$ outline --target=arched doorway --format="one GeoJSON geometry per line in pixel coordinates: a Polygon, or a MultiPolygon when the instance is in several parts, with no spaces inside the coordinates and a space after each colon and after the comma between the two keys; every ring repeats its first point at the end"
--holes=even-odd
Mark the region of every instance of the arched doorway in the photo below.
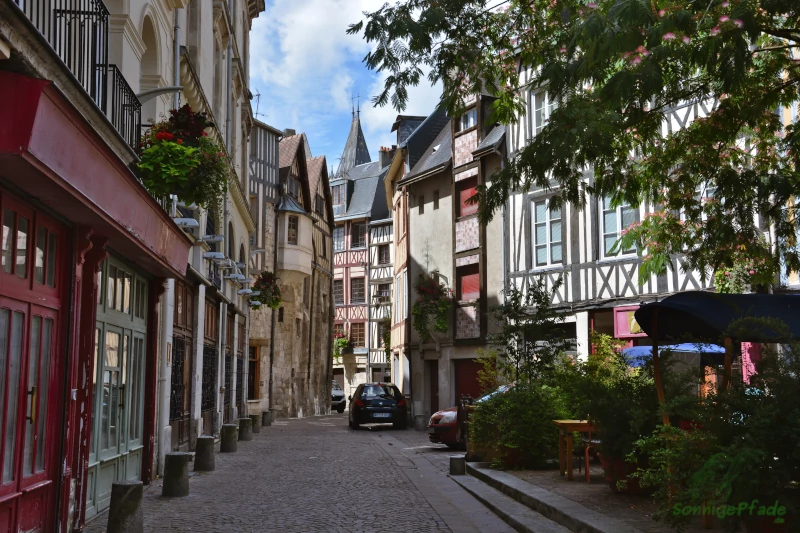
{"type": "MultiPolygon", "coordinates": [[[[150,17],[145,15],[142,31],[142,40],[145,46],[145,51],[142,57],[140,65],[140,91],[157,88],[161,78],[159,68],[159,52],[158,43],[154,26],[150,17]]],[[[144,125],[158,121],[158,98],[153,98],[142,104],[142,124],[144,125]]]]}

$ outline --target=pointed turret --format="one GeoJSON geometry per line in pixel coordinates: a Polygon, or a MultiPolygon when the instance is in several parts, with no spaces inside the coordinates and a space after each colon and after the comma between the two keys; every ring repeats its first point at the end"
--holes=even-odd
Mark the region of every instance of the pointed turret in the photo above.
{"type": "Polygon", "coordinates": [[[371,162],[370,156],[361,126],[360,121],[360,111],[354,111],[350,131],[334,179],[340,179],[346,177],[348,172],[354,167],[360,165],[371,162]]]}

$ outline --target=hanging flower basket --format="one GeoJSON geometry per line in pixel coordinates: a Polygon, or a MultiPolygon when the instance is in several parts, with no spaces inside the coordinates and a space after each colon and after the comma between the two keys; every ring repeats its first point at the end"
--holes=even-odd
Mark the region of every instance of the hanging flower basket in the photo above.
{"type": "Polygon", "coordinates": [[[449,328],[450,314],[453,304],[453,292],[436,277],[428,274],[420,274],[415,286],[418,296],[412,308],[413,325],[423,342],[428,341],[434,332],[445,334],[449,328]]]}
{"type": "Polygon", "coordinates": [[[348,349],[349,345],[349,340],[346,335],[342,332],[336,332],[334,335],[334,344],[333,342],[334,350],[334,357],[340,357],[344,351],[348,349]]]}
{"type": "Polygon", "coordinates": [[[195,113],[188,104],[178,109],[172,109],[168,120],[153,124],[147,134],[142,138],[140,160],[136,167],[138,175],[147,190],[156,198],[167,198],[173,194],[187,204],[194,204],[217,211],[222,197],[226,191],[232,168],[223,148],[207,136],[206,129],[214,126],[204,113],[195,113]]]}
{"type": "Polygon", "coordinates": [[[720,268],[714,272],[714,284],[718,293],[725,293],[742,294],[758,288],[763,291],[774,282],[777,271],[772,258],[767,254],[757,252],[766,249],[762,242],[759,246],[747,247],[743,245],[737,246],[733,252],[732,266],[720,268]]]}
{"type": "Polygon", "coordinates": [[[254,291],[260,292],[259,295],[251,297],[250,301],[256,301],[274,310],[279,308],[282,302],[282,298],[280,288],[278,282],[278,278],[271,272],[265,271],[260,274],[256,280],[253,287],[254,291]]]}

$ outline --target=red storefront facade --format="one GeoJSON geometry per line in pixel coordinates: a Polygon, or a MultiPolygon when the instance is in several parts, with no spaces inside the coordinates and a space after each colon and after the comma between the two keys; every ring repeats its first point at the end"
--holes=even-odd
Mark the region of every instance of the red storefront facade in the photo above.
{"type": "Polygon", "coordinates": [[[115,432],[125,432],[135,417],[142,430],[136,476],[147,484],[152,477],[155,431],[159,299],[165,278],[183,278],[192,242],[148,193],[105,141],[53,83],[13,73],[0,71],[0,220],[3,226],[0,277],[0,489],[0,531],[68,531],[83,527],[87,498],[98,481],[90,476],[89,465],[93,447],[93,416],[116,417],[108,423],[115,432]],[[98,309],[107,309],[106,296],[125,299],[117,314],[141,321],[138,333],[131,333],[131,348],[120,348],[117,356],[124,369],[126,354],[141,354],[141,415],[141,419],[124,412],[126,400],[135,396],[113,396],[125,389],[107,359],[102,367],[105,376],[98,376],[98,309]],[[101,267],[110,254],[135,270],[135,284],[112,283],[98,282],[101,267]],[[105,413],[106,404],[116,403],[111,416],[105,413]],[[106,398],[94,397],[97,390],[112,393],[106,398]]]}

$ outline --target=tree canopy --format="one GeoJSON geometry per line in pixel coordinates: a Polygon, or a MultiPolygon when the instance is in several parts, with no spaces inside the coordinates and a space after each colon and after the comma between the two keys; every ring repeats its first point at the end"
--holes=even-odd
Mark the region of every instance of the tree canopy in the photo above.
{"type": "Polygon", "coordinates": [[[387,74],[384,89],[372,102],[403,110],[408,100],[408,89],[425,78],[443,85],[442,106],[457,117],[469,95],[488,94],[494,98],[490,121],[508,124],[521,120],[524,113],[522,72],[532,72],[531,88],[544,87],[557,104],[544,128],[480,189],[476,197],[482,222],[488,222],[512,193],[540,188],[555,191],[555,202],[584,206],[589,195],[612,198],[612,205],[651,205],[649,215],[629,228],[618,244],[627,248],[635,243],[643,257],[640,278],[665,272],[672,254],[685,254],[685,267],[718,270],[730,266],[738,255],[758,260],[774,270],[781,261],[790,270],[800,269],[797,237],[800,219],[795,213],[794,195],[800,194],[800,134],[796,123],[787,125],[790,106],[797,101],[800,72],[800,3],[796,0],[597,0],[401,0],[364,14],[365,19],[350,26],[348,33],[361,34],[373,47],[364,59],[368,67],[387,74]],[[711,113],[676,131],[666,131],[664,124],[670,110],[694,103],[705,103],[711,113]],[[773,244],[762,237],[771,226],[773,244]],[[762,224],[753,223],[757,213],[762,224]]]}

